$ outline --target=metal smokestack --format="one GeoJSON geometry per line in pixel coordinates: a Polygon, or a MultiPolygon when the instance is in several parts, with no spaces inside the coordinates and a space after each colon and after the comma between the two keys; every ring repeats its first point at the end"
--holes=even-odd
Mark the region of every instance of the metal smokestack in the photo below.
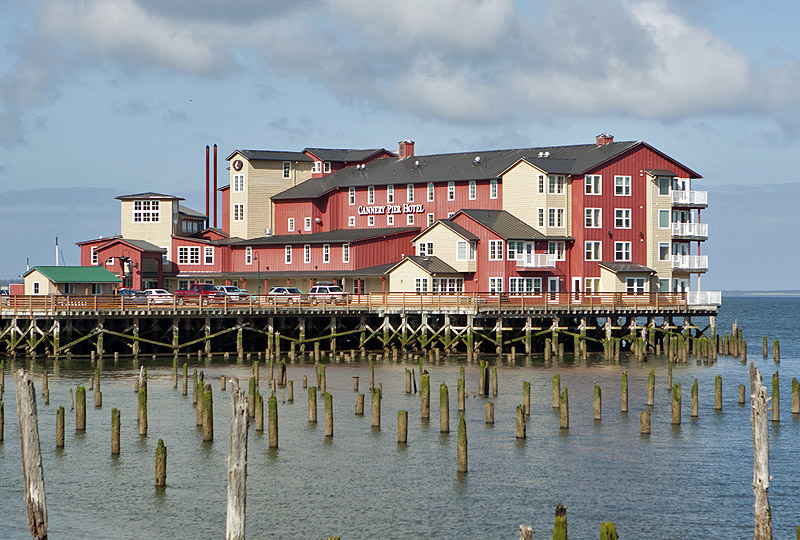
{"type": "Polygon", "coordinates": [[[206,175],[205,196],[205,200],[206,216],[209,217],[209,147],[210,146],[206,145],[206,175]]]}
{"type": "Polygon", "coordinates": [[[213,225],[215,229],[217,226],[217,145],[215,142],[214,147],[214,159],[213,190],[214,188],[213,195],[214,212],[213,225]]]}

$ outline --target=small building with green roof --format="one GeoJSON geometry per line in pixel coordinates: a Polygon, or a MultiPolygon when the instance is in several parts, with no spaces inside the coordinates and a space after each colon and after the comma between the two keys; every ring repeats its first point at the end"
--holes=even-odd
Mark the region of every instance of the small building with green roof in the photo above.
{"type": "Polygon", "coordinates": [[[71,294],[78,295],[88,295],[99,294],[108,295],[113,294],[115,289],[120,285],[122,280],[102,266],[35,266],[23,274],[25,295],[67,295],[71,294]]]}

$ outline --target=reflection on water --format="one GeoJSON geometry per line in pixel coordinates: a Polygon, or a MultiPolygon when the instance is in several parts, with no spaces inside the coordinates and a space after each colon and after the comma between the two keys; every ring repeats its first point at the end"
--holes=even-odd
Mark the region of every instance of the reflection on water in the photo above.
{"type": "MultiPolygon", "coordinates": [[[[267,432],[257,434],[251,424],[248,449],[247,534],[254,538],[428,538],[445,537],[514,538],[520,523],[532,524],[535,537],[550,537],[556,503],[566,504],[571,538],[597,538],[601,521],[612,520],[623,538],[744,538],[752,534],[752,446],[749,406],[737,405],[737,386],[747,383],[746,367],[733,358],[721,358],[715,366],[676,365],[672,376],[683,388],[683,425],[672,427],[664,358],[640,365],[624,357],[621,365],[605,365],[599,356],[577,364],[568,356],[562,364],[545,366],[539,357],[530,362],[519,356],[516,365],[498,364],[499,387],[493,427],[485,424],[485,398],[468,396],[466,414],[469,444],[469,474],[456,474],[457,381],[463,358],[426,366],[431,374],[431,422],[421,422],[419,394],[405,395],[405,369],[415,362],[375,364],[375,381],[383,383],[381,430],[372,430],[369,399],[363,416],[354,416],[353,375],[368,381],[368,364],[339,364],[327,368],[327,385],[334,398],[334,438],[326,439],[321,404],[318,425],[308,425],[303,375],[314,381],[313,364],[290,364],[288,371],[296,386],[295,403],[278,402],[281,448],[269,451],[267,432]],[[557,371],[570,396],[570,430],[560,430],[558,412],[551,407],[551,381],[557,371]],[[522,381],[531,380],[531,413],[524,442],[515,439],[515,406],[522,400],[522,381]],[[639,435],[639,412],[645,407],[648,370],[656,370],[656,404],[652,411],[652,435],[639,435]],[[451,434],[439,434],[436,388],[444,380],[450,391],[451,434]],[[397,410],[408,410],[408,445],[397,446],[397,410]],[[629,414],[619,413],[621,371],[629,374],[629,414]],[[593,381],[603,388],[603,420],[593,421],[593,381]],[[699,420],[690,419],[690,387],[696,376],[700,391],[699,420]],[[714,376],[723,376],[723,411],[713,411],[714,376]]],[[[52,538],[220,538],[224,536],[230,392],[220,392],[220,375],[248,380],[250,366],[219,363],[198,366],[213,385],[215,442],[203,444],[191,398],[172,388],[171,359],[149,359],[149,437],[138,437],[133,383],[138,371],[127,358],[105,363],[102,384],[104,408],[95,410],[88,390],[87,432],[74,433],[74,411],[67,411],[66,448],[55,450],[55,411],[60,404],[69,409],[69,389],[87,382],[94,370],[87,360],[65,361],[50,379],[51,406],[38,402],[50,530],[52,538]],[[161,437],[168,448],[167,489],[154,489],[155,446],[161,437]],[[111,407],[121,408],[122,455],[110,456],[111,407]]],[[[781,335],[764,318],[776,315],[763,304],[760,311],[740,299],[739,321],[751,341],[750,354],[768,380],[777,366],[760,358],[760,335],[782,336],[782,423],[770,428],[772,482],[770,492],[776,538],[789,538],[800,521],[798,458],[799,419],[790,414],[791,377],[800,375],[794,328],[781,335]]],[[[6,373],[5,442],[0,444],[0,539],[29,539],[22,490],[13,378],[6,373]]],[[[467,389],[477,391],[478,365],[467,365],[467,389]]],[[[729,301],[719,319],[720,332],[730,329],[729,301]]],[[[34,368],[37,390],[41,392],[41,362],[34,368]]],[[[778,307],[796,313],[800,300],[778,307]]]]}

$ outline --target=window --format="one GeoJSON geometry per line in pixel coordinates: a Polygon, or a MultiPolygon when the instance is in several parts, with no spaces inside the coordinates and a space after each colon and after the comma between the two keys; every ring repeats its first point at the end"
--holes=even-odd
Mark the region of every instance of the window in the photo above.
{"type": "Polygon", "coordinates": [[[490,199],[497,199],[498,197],[498,183],[497,179],[492,179],[490,182],[490,199]]]}
{"type": "Polygon", "coordinates": [[[669,210],[659,210],[659,228],[670,228],[670,214],[669,210]]]}
{"type": "Polygon", "coordinates": [[[353,288],[353,294],[365,294],[365,278],[352,278],[353,288]]]}
{"type": "Polygon", "coordinates": [[[98,260],[97,247],[91,247],[91,264],[93,265],[97,265],[99,261],[98,260]]]}
{"type": "Polygon", "coordinates": [[[548,194],[564,194],[565,177],[562,175],[550,175],[548,178],[548,194]]]}
{"type": "Polygon", "coordinates": [[[348,221],[348,226],[351,227],[355,227],[356,225],[356,220],[355,216],[349,216],[348,221]]]}
{"type": "Polygon", "coordinates": [[[541,227],[545,227],[545,209],[543,208],[538,208],[538,226],[541,227]]]}
{"type": "Polygon", "coordinates": [[[463,278],[432,278],[432,292],[437,293],[442,293],[463,292],[463,278]]]}
{"type": "Polygon", "coordinates": [[[389,226],[393,226],[394,224],[394,216],[393,214],[389,214],[388,216],[387,214],[387,225],[389,226]]]}
{"type": "Polygon", "coordinates": [[[615,242],[615,261],[631,261],[631,242],[627,241],[625,242],[615,242]]]}
{"type": "Polygon", "coordinates": [[[188,288],[190,283],[189,280],[179,280],[178,283],[178,289],[183,290],[189,289],[188,288]]]}
{"type": "Polygon", "coordinates": [[[288,180],[291,176],[291,163],[287,161],[283,161],[283,178],[288,180]]]}
{"type": "Polygon", "coordinates": [[[435,220],[434,214],[432,213],[428,213],[427,216],[427,226],[430,226],[434,224],[435,220]]]}
{"type": "Polygon", "coordinates": [[[428,290],[428,278],[415,278],[415,292],[420,293],[426,293],[428,290]]]}
{"type": "Polygon", "coordinates": [[[413,184],[407,184],[407,202],[414,202],[414,188],[413,184]]]}
{"type": "Polygon", "coordinates": [[[322,162],[320,161],[314,161],[314,163],[312,167],[312,173],[321,173],[322,171],[322,162]]]}
{"type": "Polygon", "coordinates": [[[631,176],[615,176],[615,196],[631,196],[631,176]]]}
{"type": "Polygon", "coordinates": [[[503,260],[503,240],[489,240],[489,260],[503,260]]]}
{"type": "Polygon", "coordinates": [[[330,245],[328,244],[323,244],[323,263],[327,263],[326,264],[330,262],[330,245]]]}
{"type": "Polygon", "coordinates": [[[407,225],[414,225],[414,215],[412,214],[407,214],[407,225]]]}
{"type": "Polygon", "coordinates": [[[456,253],[458,261],[475,261],[476,246],[475,242],[458,241],[457,244],[457,253],[456,253]]]}
{"type": "Polygon", "coordinates": [[[387,203],[394,203],[394,186],[392,185],[388,185],[387,188],[387,203]]]}
{"type": "Polygon", "coordinates": [[[434,246],[433,242],[421,242],[417,244],[417,251],[419,256],[434,256],[434,246]]]}
{"type": "Polygon", "coordinates": [[[40,294],[40,282],[33,282],[33,294],[40,294]]]}
{"type": "Polygon", "coordinates": [[[509,279],[509,292],[513,294],[540,294],[542,291],[542,280],[540,277],[532,278],[525,278],[513,277],[509,279]]]}
{"type": "MultiPolygon", "coordinates": [[[[200,264],[200,246],[178,246],[178,263],[181,264],[195,265],[200,264]]],[[[212,260],[213,258],[213,247],[212,249],[212,260]]]]}
{"type": "Polygon", "coordinates": [[[368,218],[368,226],[374,226],[375,224],[375,216],[373,215],[369,215],[368,218]]]}
{"type": "Polygon", "coordinates": [[[304,244],[304,263],[308,264],[309,263],[311,262],[311,246],[306,244],[305,246],[304,244]]]}
{"type": "Polygon", "coordinates": [[[448,212],[447,217],[447,219],[449,219],[456,213],[454,212],[448,212]]]}
{"type": "Polygon", "coordinates": [[[507,241],[507,256],[508,260],[522,259],[524,254],[524,243],[520,241],[507,241]]]}
{"type": "Polygon", "coordinates": [[[304,220],[304,230],[307,231],[311,231],[312,226],[311,217],[305,217],[304,220]]]}
{"type": "Polygon", "coordinates": [[[288,222],[287,226],[288,232],[294,232],[295,230],[295,219],[293,218],[288,218],[288,222]]]}
{"type": "Polygon", "coordinates": [[[670,260],[670,242],[659,242],[659,261],[666,261],[670,260]]]}
{"type": "Polygon", "coordinates": [[[587,295],[594,295],[600,293],[600,278],[585,278],[585,288],[584,293],[587,295]]]}
{"type": "Polygon", "coordinates": [[[245,252],[245,264],[247,265],[251,265],[253,261],[253,258],[252,247],[247,246],[245,252]]]}
{"type": "Polygon", "coordinates": [[[451,201],[455,200],[455,183],[453,182],[448,182],[448,200],[451,201]]]}
{"type": "Polygon", "coordinates": [[[602,260],[602,243],[599,241],[585,241],[585,261],[598,261],[602,260]]]}
{"type": "Polygon", "coordinates": [[[545,192],[545,176],[543,175],[539,175],[538,180],[538,193],[540,194],[544,194],[545,192]]]}
{"type": "Polygon", "coordinates": [[[631,209],[615,209],[615,228],[620,229],[631,229],[631,209]]]}
{"type": "Polygon", "coordinates": [[[427,186],[427,201],[430,202],[434,201],[435,192],[435,188],[434,183],[428,183],[427,186]]]}
{"type": "Polygon", "coordinates": [[[326,174],[331,172],[331,162],[324,162],[324,173],[326,173],[326,174]]]}
{"type": "Polygon", "coordinates": [[[585,175],[585,189],[584,193],[587,195],[601,195],[602,177],[601,175],[585,175]]]}
{"type": "Polygon", "coordinates": [[[356,192],[355,187],[350,187],[349,190],[349,197],[348,204],[352,206],[356,204],[356,192]]]}
{"type": "Polygon", "coordinates": [[[113,257],[107,259],[105,264],[108,266],[114,265],[113,264],[113,257]]]}
{"type": "Polygon", "coordinates": [[[600,208],[585,208],[585,228],[598,228],[602,227],[601,215],[602,209],[600,208]]]}
{"type": "Polygon", "coordinates": [[[475,261],[476,259],[477,243],[473,241],[469,243],[469,261],[475,261]]]}
{"type": "Polygon", "coordinates": [[[489,277],[489,290],[490,294],[502,293],[503,289],[503,278],[499,277],[489,277]]]}
{"type": "Polygon", "coordinates": [[[669,292],[669,279],[659,279],[658,282],[658,292],[660,292],[664,293],[669,292]]]}
{"type": "Polygon", "coordinates": [[[204,264],[209,265],[213,265],[214,263],[214,248],[209,246],[208,246],[204,248],[204,264]]]}
{"type": "Polygon", "coordinates": [[[234,175],[233,189],[231,190],[234,192],[244,192],[244,175],[234,175]]]}
{"type": "Polygon", "coordinates": [[[153,200],[155,201],[146,200],[142,201],[134,201],[133,222],[160,222],[160,212],[159,201],[153,200]]]}
{"type": "Polygon", "coordinates": [[[290,245],[286,245],[285,248],[285,263],[287,264],[291,264],[292,262],[292,246],[290,245]]]}
{"type": "Polygon", "coordinates": [[[549,208],[548,211],[548,227],[563,228],[564,226],[564,208],[549,208]]]}
{"type": "Polygon", "coordinates": [[[659,195],[664,196],[670,195],[671,182],[671,178],[667,177],[658,177],[657,182],[658,180],[659,195]]]}
{"type": "Polygon", "coordinates": [[[626,279],[626,292],[629,294],[643,294],[645,291],[645,278],[640,277],[636,278],[630,277],[626,279]]]}
{"type": "Polygon", "coordinates": [[[350,261],[350,245],[348,244],[343,244],[342,249],[342,262],[345,263],[349,263],[350,261]]]}
{"type": "Polygon", "coordinates": [[[472,180],[470,181],[469,182],[469,199],[474,201],[477,197],[477,188],[476,181],[472,180]]]}
{"type": "Polygon", "coordinates": [[[548,254],[555,255],[555,260],[560,261],[565,260],[565,241],[548,241],[548,254]]]}
{"type": "MultiPolygon", "coordinates": [[[[75,284],[73,283],[66,283],[64,287],[64,293],[67,294],[75,294],[75,284]]],[[[94,292],[94,290],[95,286],[99,284],[92,283],[92,290],[93,290],[92,294],[98,294],[94,292]]]]}
{"type": "Polygon", "coordinates": [[[233,222],[240,222],[244,221],[244,204],[233,204],[233,222]]]}
{"type": "Polygon", "coordinates": [[[375,202],[375,190],[374,186],[368,186],[368,204],[374,204],[375,202]]]}

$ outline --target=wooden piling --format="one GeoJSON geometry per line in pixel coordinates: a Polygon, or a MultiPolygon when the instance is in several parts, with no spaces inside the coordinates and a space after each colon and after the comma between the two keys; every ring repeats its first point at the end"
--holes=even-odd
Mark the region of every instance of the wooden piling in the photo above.
{"type": "Polygon", "coordinates": [[[497,367],[493,365],[492,370],[492,392],[493,396],[497,396],[498,394],[498,384],[497,367]]]}
{"type": "Polygon", "coordinates": [[[167,449],[164,444],[163,439],[159,439],[156,451],[155,478],[155,487],[163,487],[166,485],[167,467],[167,449]]]}
{"type": "Polygon", "coordinates": [[[292,403],[294,401],[294,397],[293,380],[289,380],[287,381],[288,393],[288,402],[292,403]]]}
{"type": "Polygon", "coordinates": [[[355,409],[355,416],[361,416],[364,414],[364,410],[365,394],[359,393],[357,397],[355,409]]]}
{"type": "Polygon", "coordinates": [[[722,410],[722,376],[718,374],[715,378],[715,410],[720,411],[722,410]]]}
{"type": "Polygon", "coordinates": [[[412,390],[411,373],[411,372],[407,367],[405,370],[405,379],[406,387],[405,385],[406,393],[410,394],[412,390]]]}
{"type": "Polygon", "coordinates": [[[567,524],[566,507],[560,504],[558,504],[555,511],[553,535],[553,540],[567,540],[567,524]]]}
{"type": "MultiPolygon", "coordinates": [[[[268,399],[268,424],[269,448],[278,448],[279,438],[278,411],[277,408],[277,398],[273,392],[268,399]]],[[[314,422],[316,422],[316,390],[314,393],[314,422]]],[[[327,426],[326,428],[326,435],[327,433],[327,426]]]]}
{"type": "Polygon", "coordinates": [[[232,387],[230,452],[227,461],[228,470],[227,497],[226,540],[245,540],[245,518],[247,463],[248,417],[247,406],[244,391],[236,384],[232,387]]]}
{"type": "Polygon", "coordinates": [[[255,377],[251,376],[248,381],[249,385],[247,398],[248,408],[248,413],[250,418],[254,418],[255,414],[255,394],[258,388],[256,382],[255,377]]]}
{"type": "Polygon", "coordinates": [[[691,410],[690,414],[692,418],[698,418],[698,381],[695,377],[691,390],[691,410]]]}
{"type": "Polygon", "coordinates": [[[205,384],[203,395],[202,418],[202,424],[203,442],[212,442],[214,437],[213,424],[213,403],[212,388],[211,384],[205,384]]]}
{"type": "Polygon", "coordinates": [[[440,386],[440,433],[449,433],[449,392],[446,383],[442,382],[440,386]]]}
{"type": "Polygon", "coordinates": [[[525,421],[530,415],[531,389],[531,385],[530,381],[523,381],[523,397],[522,401],[523,411],[525,415],[525,421]]]}
{"type": "Polygon", "coordinates": [[[308,421],[315,423],[317,422],[317,386],[309,386],[308,389],[308,421]]]}
{"type": "Polygon", "coordinates": [[[744,405],[745,403],[745,385],[739,385],[738,388],[738,404],[740,405],[744,405]]]}
{"type": "Polygon", "coordinates": [[[458,431],[457,451],[458,471],[460,473],[467,473],[468,469],[467,431],[464,415],[461,415],[459,420],[458,431]]]}
{"type": "Polygon", "coordinates": [[[397,440],[398,444],[407,444],[408,410],[398,410],[398,428],[397,440]]]}
{"type": "Polygon", "coordinates": [[[673,425],[680,425],[681,421],[681,396],[680,383],[674,383],[672,390],[672,397],[671,401],[672,405],[671,410],[672,414],[671,421],[673,425]]]}
{"type": "Polygon", "coordinates": [[[119,455],[121,450],[120,441],[120,411],[117,407],[112,409],[111,430],[111,455],[119,455]]]}
{"type": "Polygon", "coordinates": [[[421,375],[420,379],[421,401],[421,418],[427,421],[430,417],[430,375],[426,372],[421,375]]]}
{"type": "Polygon", "coordinates": [[[319,371],[320,385],[319,389],[321,394],[326,394],[326,366],[323,364],[319,366],[319,371]]]}
{"type": "Polygon", "coordinates": [[[221,387],[221,391],[226,391],[227,380],[225,375],[222,375],[220,378],[221,387]]]}
{"type": "Polygon", "coordinates": [[[524,407],[522,404],[516,406],[516,439],[522,439],[526,438],[526,425],[524,407]]]}
{"type": "Polygon", "coordinates": [[[552,408],[560,408],[560,397],[561,393],[560,382],[560,374],[554,374],[552,380],[552,408]]]}
{"type": "Polygon", "coordinates": [[[753,486],[755,502],[754,540],[772,540],[772,532],[771,510],[768,495],[768,491],[770,479],[769,470],[769,442],[767,422],[767,392],[759,372],[751,361],[749,368],[749,374],[751,393],[751,419],[753,434],[753,450],[754,454],[753,477],[753,486]]]}
{"type": "Polygon", "coordinates": [[[595,382],[594,385],[594,421],[601,421],[602,417],[602,395],[600,386],[595,382]]]}
{"type": "Polygon", "coordinates": [[[81,432],[86,430],[86,392],[85,387],[79,385],[76,389],[76,432],[81,432]]]}
{"type": "Polygon", "coordinates": [[[768,356],[768,337],[764,334],[762,341],[763,341],[762,346],[763,344],[763,357],[765,360],[768,356]]]}
{"type": "Polygon", "coordinates": [[[61,406],[57,409],[56,428],[56,448],[64,448],[65,438],[64,430],[65,428],[65,410],[63,406],[61,406]]]}
{"type": "Polygon", "coordinates": [[[613,522],[602,522],[601,527],[600,540],[618,540],[618,535],[615,526],[613,522]]]}
{"type": "Polygon", "coordinates": [[[183,367],[183,381],[182,394],[183,396],[187,396],[188,390],[188,364],[184,362],[183,367]]]}
{"type": "Polygon", "coordinates": [[[49,406],[49,390],[48,373],[46,366],[43,373],[43,390],[44,404],[49,406]]]}
{"type": "Polygon", "coordinates": [[[1,399],[0,402],[0,442],[4,442],[4,403],[1,399]]]}
{"type": "Polygon", "coordinates": [[[640,414],[640,434],[647,435],[651,434],[651,414],[649,410],[642,410],[640,414]]]}
{"type": "Polygon", "coordinates": [[[793,415],[800,414],[800,383],[798,383],[797,379],[793,377],[792,382],[792,389],[791,412],[793,415]]]}
{"type": "MultiPolygon", "coordinates": [[[[359,377],[355,376],[353,378],[353,388],[354,392],[358,392],[359,388],[359,377]]],[[[407,386],[408,388],[408,383],[407,386]]]]}
{"type": "Polygon", "coordinates": [[[177,351],[173,357],[173,388],[177,390],[178,384],[178,362],[177,351]]]}
{"type": "Polygon", "coordinates": [[[381,395],[377,388],[373,388],[371,391],[372,398],[371,403],[372,403],[371,412],[371,426],[374,428],[380,428],[381,404],[381,395]]]}
{"type": "Polygon", "coordinates": [[[621,378],[621,413],[628,413],[628,376],[627,371],[623,371],[621,378]]]}
{"type": "Polygon", "coordinates": [[[651,370],[648,375],[647,400],[646,404],[649,406],[654,406],[655,379],[655,371],[651,370]]]}
{"type": "Polygon", "coordinates": [[[264,404],[263,395],[256,389],[255,402],[255,428],[257,433],[263,432],[264,426],[264,404]]]}
{"type": "Polygon", "coordinates": [[[148,430],[147,407],[147,388],[140,387],[138,395],[138,430],[140,436],[146,436],[148,430]]]}
{"type": "Polygon", "coordinates": [[[569,429],[569,421],[568,398],[568,390],[566,387],[561,391],[560,398],[560,402],[559,406],[560,412],[560,429],[569,429]]]}
{"type": "Polygon", "coordinates": [[[333,401],[332,394],[327,393],[324,395],[325,417],[325,433],[326,437],[333,437],[333,401]]]}
{"type": "Polygon", "coordinates": [[[457,383],[458,407],[458,411],[461,412],[465,411],[465,399],[466,395],[465,384],[465,379],[463,373],[463,365],[462,367],[462,373],[459,378],[457,383]]]}
{"type": "Polygon", "coordinates": [[[198,399],[197,391],[198,387],[198,377],[197,368],[193,368],[193,385],[192,404],[196,406],[198,399]]]}
{"type": "Polygon", "coordinates": [[[777,370],[773,375],[772,384],[773,382],[772,397],[772,422],[780,422],[780,409],[779,378],[779,374],[777,370]]]}
{"type": "Polygon", "coordinates": [[[485,409],[485,424],[494,424],[494,402],[486,402],[485,409]]]}
{"type": "Polygon", "coordinates": [[[773,343],[773,354],[774,362],[777,364],[781,363],[780,362],[780,348],[779,339],[776,338],[773,343]]]}

